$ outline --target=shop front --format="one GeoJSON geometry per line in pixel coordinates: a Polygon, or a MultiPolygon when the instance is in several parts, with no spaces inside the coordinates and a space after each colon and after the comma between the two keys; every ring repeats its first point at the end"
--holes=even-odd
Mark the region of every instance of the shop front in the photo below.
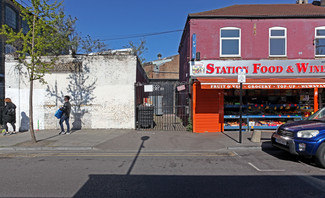
{"type": "Polygon", "coordinates": [[[310,115],[323,106],[325,82],[325,60],[215,60],[204,60],[202,61],[191,62],[190,72],[193,84],[192,89],[192,105],[193,131],[197,133],[208,132],[221,132],[227,130],[239,130],[239,102],[240,86],[237,80],[237,74],[240,69],[244,69],[247,74],[247,79],[243,86],[243,128],[247,130],[261,129],[262,130],[275,130],[279,125],[296,120],[300,120],[310,115]]]}

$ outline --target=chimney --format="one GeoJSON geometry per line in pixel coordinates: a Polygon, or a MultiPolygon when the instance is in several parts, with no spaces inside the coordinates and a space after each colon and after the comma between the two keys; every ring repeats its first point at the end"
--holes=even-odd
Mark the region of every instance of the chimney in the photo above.
{"type": "Polygon", "coordinates": [[[297,0],[296,3],[299,4],[308,4],[308,0],[297,0]]]}
{"type": "Polygon", "coordinates": [[[320,6],[325,7],[325,0],[321,0],[320,2],[320,6]]]}
{"type": "Polygon", "coordinates": [[[319,6],[321,5],[321,2],[319,1],[314,1],[313,0],[312,5],[319,6]]]}

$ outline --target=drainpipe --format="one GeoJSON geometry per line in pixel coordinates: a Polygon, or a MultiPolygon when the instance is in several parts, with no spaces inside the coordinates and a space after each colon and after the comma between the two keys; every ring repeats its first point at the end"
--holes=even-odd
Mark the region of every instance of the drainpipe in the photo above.
{"type": "Polygon", "coordinates": [[[18,105],[19,110],[18,113],[19,111],[18,121],[19,123],[18,132],[21,127],[21,73],[20,69],[18,69],[18,73],[19,77],[18,82],[18,101],[19,107],[18,105]]]}

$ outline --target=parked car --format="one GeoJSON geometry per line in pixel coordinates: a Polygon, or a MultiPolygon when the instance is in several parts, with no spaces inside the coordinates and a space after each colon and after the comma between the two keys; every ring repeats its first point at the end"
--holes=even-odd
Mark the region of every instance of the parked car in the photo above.
{"type": "Polygon", "coordinates": [[[317,164],[323,168],[325,168],[325,107],[312,115],[305,120],[299,121],[294,122],[281,125],[277,130],[272,136],[272,144],[273,146],[289,152],[292,154],[310,157],[314,157],[317,164]]]}

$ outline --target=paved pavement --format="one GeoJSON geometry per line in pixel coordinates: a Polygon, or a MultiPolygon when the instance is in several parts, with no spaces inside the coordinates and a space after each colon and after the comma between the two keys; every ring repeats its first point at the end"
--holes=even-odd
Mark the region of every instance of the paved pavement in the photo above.
{"type": "MultiPolygon", "coordinates": [[[[29,132],[21,133],[14,135],[0,136],[0,150],[5,151],[15,151],[42,150],[46,151],[51,150],[89,150],[98,151],[121,152],[136,152],[141,144],[145,142],[145,147],[141,149],[144,152],[175,152],[198,151],[206,152],[227,149],[261,149],[261,143],[254,143],[250,141],[251,133],[245,132],[243,134],[243,140],[242,144],[238,144],[238,132],[212,133],[207,133],[197,134],[184,131],[147,131],[125,130],[118,130],[113,129],[109,130],[84,130],[76,131],[69,135],[58,135],[58,131],[52,130],[36,131],[36,136],[39,141],[35,144],[30,143],[30,136],[29,132]]],[[[261,134],[264,144],[270,140],[271,132],[265,132],[261,134]]]]}

